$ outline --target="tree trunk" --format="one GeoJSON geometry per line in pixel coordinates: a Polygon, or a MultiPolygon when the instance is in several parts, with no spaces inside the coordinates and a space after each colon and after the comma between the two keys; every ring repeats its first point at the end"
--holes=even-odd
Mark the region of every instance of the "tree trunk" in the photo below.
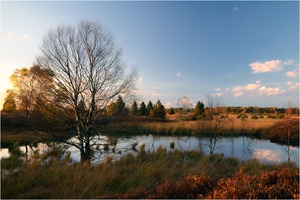
{"type": "Polygon", "coordinates": [[[85,165],[85,166],[89,166],[91,163],[91,161],[90,152],[81,151],[81,163],[85,165]]]}

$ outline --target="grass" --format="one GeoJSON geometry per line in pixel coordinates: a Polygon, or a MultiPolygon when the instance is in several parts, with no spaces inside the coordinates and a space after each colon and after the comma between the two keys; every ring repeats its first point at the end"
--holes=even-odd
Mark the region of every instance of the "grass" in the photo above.
{"type": "MultiPolygon", "coordinates": [[[[135,157],[130,154],[113,163],[110,158],[102,164],[91,166],[84,166],[78,163],[72,164],[71,165],[66,162],[54,161],[44,164],[37,161],[29,165],[24,165],[15,172],[12,172],[1,179],[1,198],[89,198],[104,197],[102,198],[134,197],[127,194],[137,191],[137,195],[146,195],[145,191],[155,194],[155,188],[160,188],[161,185],[172,180],[179,181],[192,174],[198,177],[203,175],[209,178],[215,184],[218,180],[232,177],[242,168],[248,173],[256,174],[263,170],[270,171],[277,167],[274,165],[264,165],[255,160],[243,163],[233,158],[225,158],[220,155],[205,155],[199,152],[193,151],[178,151],[168,152],[164,149],[160,148],[155,152],[149,153],[141,149],[135,157]]],[[[299,168],[292,164],[284,165],[293,171],[297,172],[299,168]]],[[[147,198],[147,196],[136,196],[136,198],[147,198]]]]}
{"type": "MultiPolygon", "coordinates": [[[[170,135],[194,135],[201,134],[201,131],[199,127],[201,127],[202,119],[197,121],[177,121],[155,122],[140,122],[136,123],[132,122],[113,123],[107,126],[104,130],[105,133],[128,134],[135,134],[140,135],[147,134],[170,135]]],[[[242,120],[237,118],[233,116],[229,116],[229,119],[226,119],[226,122],[222,124],[221,129],[220,135],[228,135],[228,136],[245,134],[246,135],[256,135],[261,136],[265,134],[265,132],[277,122],[283,119],[271,119],[267,118],[251,119],[250,118],[242,120]]]]}
{"type": "Polygon", "coordinates": [[[2,129],[1,136],[1,143],[13,143],[11,144],[19,143],[17,144],[24,143],[36,143],[42,141],[42,137],[33,132],[24,130],[19,132],[7,131],[3,131],[2,129]]]}

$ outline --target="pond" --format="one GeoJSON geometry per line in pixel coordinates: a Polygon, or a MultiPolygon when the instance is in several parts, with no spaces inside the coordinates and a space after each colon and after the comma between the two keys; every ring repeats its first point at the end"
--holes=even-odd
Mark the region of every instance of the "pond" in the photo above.
{"type": "MultiPolygon", "coordinates": [[[[255,158],[264,163],[272,163],[279,164],[288,161],[288,158],[299,166],[299,147],[290,146],[289,148],[285,145],[280,145],[275,143],[271,143],[269,140],[249,138],[250,137],[226,137],[210,138],[204,137],[200,138],[189,136],[171,137],[173,136],[163,136],[145,135],[143,136],[102,136],[93,138],[93,141],[102,141],[102,144],[95,147],[94,159],[92,161],[94,164],[102,162],[109,156],[115,160],[129,153],[135,155],[142,145],[145,144],[145,150],[150,152],[155,151],[160,147],[167,149],[168,151],[172,151],[176,149],[181,150],[192,150],[201,151],[206,154],[213,153],[221,154],[225,157],[233,157],[245,162],[250,159],[255,158]],[[102,145],[106,143],[110,143],[110,145],[102,145]]],[[[55,143],[51,143],[40,143],[33,145],[21,146],[20,149],[23,153],[27,153],[29,157],[33,155],[34,151],[38,151],[41,153],[47,152],[52,146],[58,146],[66,151],[71,153],[71,157],[74,162],[80,162],[80,152],[74,147],[63,144],[55,143]]],[[[9,157],[10,153],[7,148],[1,148],[1,158],[9,157]]],[[[71,138],[73,141],[75,138],[71,138]]]]}

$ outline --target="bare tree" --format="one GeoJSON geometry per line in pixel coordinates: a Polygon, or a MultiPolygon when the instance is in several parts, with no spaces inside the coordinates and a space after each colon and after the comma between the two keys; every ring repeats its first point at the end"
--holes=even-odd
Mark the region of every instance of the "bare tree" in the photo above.
{"type": "Polygon", "coordinates": [[[182,108],[182,113],[186,113],[187,110],[191,108],[192,108],[193,104],[191,100],[190,101],[189,97],[185,96],[182,96],[178,98],[177,104],[179,108],[182,108]]]}
{"type": "Polygon", "coordinates": [[[220,114],[222,110],[222,109],[219,98],[214,98],[210,95],[206,95],[206,104],[207,106],[205,112],[205,119],[197,121],[198,135],[199,138],[203,133],[206,137],[207,135],[207,140],[208,146],[210,150],[210,154],[214,154],[213,153],[216,147],[217,139],[218,135],[222,132],[222,130],[225,126],[225,125],[228,120],[229,119],[220,114]]]}
{"type": "Polygon", "coordinates": [[[98,122],[97,120],[112,99],[121,94],[129,93],[134,88],[134,81],[137,75],[137,71],[133,69],[126,76],[125,69],[125,65],[121,57],[122,51],[116,47],[111,33],[109,32],[99,23],[85,20],[81,20],[77,26],[65,25],[61,25],[56,28],[50,30],[43,38],[41,48],[41,56],[38,57],[37,61],[42,68],[49,69],[54,73],[51,91],[56,98],[61,104],[69,112],[71,117],[74,121],[77,129],[76,140],[68,141],[69,144],[74,146],[80,150],[82,163],[89,164],[92,156],[91,142],[91,138],[95,131],[98,122]]]}

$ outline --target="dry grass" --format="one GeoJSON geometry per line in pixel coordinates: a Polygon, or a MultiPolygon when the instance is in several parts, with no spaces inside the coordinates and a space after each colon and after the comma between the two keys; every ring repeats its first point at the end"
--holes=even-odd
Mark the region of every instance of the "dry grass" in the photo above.
{"type": "MultiPolygon", "coordinates": [[[[224,120],[224,122],[222,125],[222,129],[229,130],[249,130],[267,129],[273,126],[276,122],[281,121],[283,120],[281,119],[272,119],[266,118],[252,119],[250,118],[242,120],[243,119],[237,119],[236,116],[229,116],[229,118],[224,120]]],[[[140,124],[142,126],[148,128],[146,129],[154,130],[158,133],[177,133],[190,131],[191,132],[197,133],[198,132],[199,124],[201,123],[201,119],[197,121],[183,121],[161,122],[144,122],[140,124]]]]}
{"type": "Polygon", "coordinates": [[[11,131],[3,131],[2,129],[1,136],[1,143],[16,143],[20,144],[21,142],[24,143],[33,143],[42,141],[42,137],[39,135],[35,133],[30,131],[26,131],[24,130],[19,132],[11,131]]]}
{"type": "Polygon", "coordinates": [[[254,129],[264,129],[269,128],[279,121],[282,121],[282,119],[275,119],[265,118],[253,119],[249,118],[242,120],[243,119],[238,119],[235,117],[230,116],[230,120],[228,124],[226,126],[227,128],[231,128],[231,127],[235,129],[243,129],[243,128],[247,130],[254,129]]]}

